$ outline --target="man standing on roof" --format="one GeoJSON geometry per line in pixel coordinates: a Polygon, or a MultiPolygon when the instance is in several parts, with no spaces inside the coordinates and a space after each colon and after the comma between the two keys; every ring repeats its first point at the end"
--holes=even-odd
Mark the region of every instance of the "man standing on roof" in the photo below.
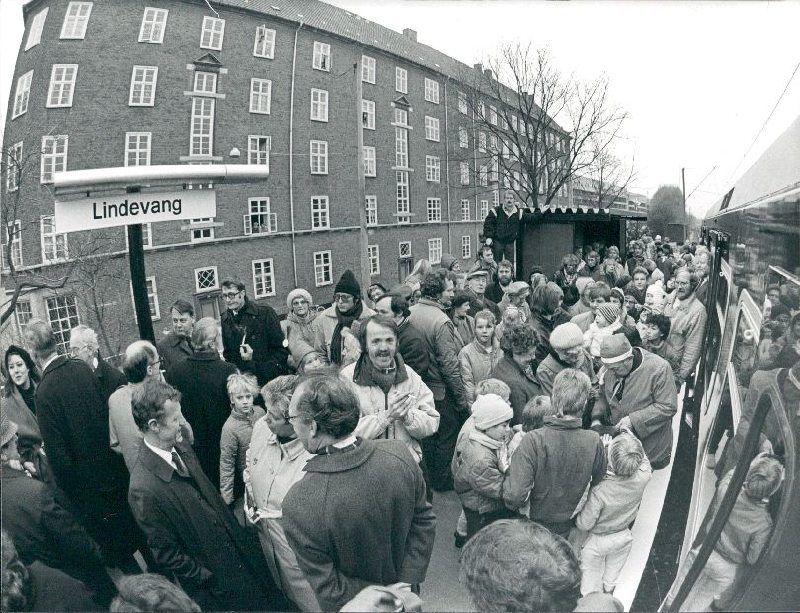
{"type": "Polygon", "coordinates": [[[524,224],[530,222],[533,218],[533,210],[525,210],[518,208],[513,191],[506,190],[503,205],[491,209],[484,222],[483,233],[486,243],[492,247],[495,260],[499,262],[504,258],[514,262],[515,256],[515,243],[524,224]]]}

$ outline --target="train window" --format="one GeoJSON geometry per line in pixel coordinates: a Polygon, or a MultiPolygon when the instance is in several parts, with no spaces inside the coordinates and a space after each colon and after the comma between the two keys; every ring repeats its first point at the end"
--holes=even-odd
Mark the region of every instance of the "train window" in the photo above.
{"type": "Polygon", "coordinates": [[[718,315],[720,322],[724,322],[728,306],[730,303],[730,289],[731,269],[727,262],[723,260],[719,263],[721,264],[716,291],[716,298],[718,315]]]}
{"type": "Polygon", "coordinates": [[[800,358],[800,318],[797,314],[800,307],[800,279],[781,268],[770,265],[762,307],[763,322],[758,352],[758,365],[760,369],[785,368],[793,366],[800,358]]]}

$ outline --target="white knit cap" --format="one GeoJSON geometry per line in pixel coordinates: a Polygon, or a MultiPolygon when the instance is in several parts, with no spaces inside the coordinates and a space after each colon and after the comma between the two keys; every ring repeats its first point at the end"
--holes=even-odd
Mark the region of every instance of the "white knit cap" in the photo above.
{"type": "Polygon", "coordinates": [[[493,426],[503,423],[512,419],[514,415],[511,406],[497,394],[490,393],[478,396],[472,405],[471,409],[476,428],[483,431],[493,426]]]}
{"type": "Polygon", "coordinates": [[[294,299],[300,297],[304,297],[310,305],[313,304],[312,298],[309,292],[302,288],[295,288],[289,292],[286,301],[289,312],[292,308],[292,303],[294,299]]]}

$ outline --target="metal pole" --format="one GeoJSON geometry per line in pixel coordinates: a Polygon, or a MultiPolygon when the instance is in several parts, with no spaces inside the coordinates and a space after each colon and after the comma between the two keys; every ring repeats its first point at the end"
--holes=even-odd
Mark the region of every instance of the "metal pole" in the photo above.
{"type": "MultiPolygon", "coordinates": [[[[126,227],[128,241],[129,263],[134,306],[138,326],[141,339],[155,343],[155,339],[147,290],[145,264],[142,235],[142,224],[134,224],[126,227]]],[[[127,188],[127,193],[138,193],[138,188],[127,188]]]]}
{"type": "Polygon", "coordinates": [[[687,215],[686,214],[686,200],[685,177],[685,168],[681,169],[682,190],[682,194],[683,214],[682,218],[683,232],[683,240],[685,240],[687,235],[686,222],[687,215]]]}
{"type": "MultiPolygon", "coordinates": [[[[354,65],[354,88],[356,100],[356,107],[357,159],[358,163],[357,170],[357,179],[359,203],[359,245],[360,255],[359,259],[360,275],[362,290],[365,296],[371,281],[369,257],[367,252],[369,240],[367,226],[366,203],[366,195],[363,140],[363,113],[362,108],[363,88],[361,74],[361,59],[359,58],[354,65]]],[[[377,164],[377,157],[375,163],[377,164]]]]}

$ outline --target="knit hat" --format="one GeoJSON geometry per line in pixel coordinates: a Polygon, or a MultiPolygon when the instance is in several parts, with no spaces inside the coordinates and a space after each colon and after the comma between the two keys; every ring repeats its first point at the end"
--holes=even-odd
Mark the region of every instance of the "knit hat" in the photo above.
{"type": "Polygon", "coordinates": [[[446,270],[451,270],[453,266],[457,260],[455,257],[450,254],[442,254],[440,261],[440,267],[446,270]]]}
{"type": "Polygon", "coordinates": [[[578,346],[583,344],[583,334],[579,326],[571,321],[563,324],[556,326],[550,334],[550,344],[553,349],[567,349],[578,346]]]}
{"type": "Polygon", "coordinates": [[[486,276],[488,280],[489,272],[484,269],[474,269],[466,274],[466,279],[469,280],[469,279],[481,276],[486,276]]]}
{"type": "Polygon", "coordinates": [[[343,293],[348,294],[357,299],[361,298],[361,288],[353,273],[350,269],[346,269],[334,289],[334,293],[343,293]]]}
{"type": "Polygon", "coordinates": [[[496,425],[501,424],[512,419],[514,415],[513,410],[509,404],[498,395],[490,393],[491,394],[480,395],[473,403],[471,409],[476,428],[483,431],[496,425]]]}
{"type": "Polygon", "coordinates": [[[579,295],[583,295],[585,288],[591,284],[593,284],[596,282],[590,277],[578,277],[575,282],[575,286],[577,289],[579,295]]]}
{"type": "Polygon", "coordinates": [[[598,306],[598,311],[606,321],[607,323],[611,324],[617,319],[619,315],[620,309],[618,305],[614,303],[604,303],[598,306]]]}
{"type": "Polygon", "coordinates": [[[302,288],[295,288],[289,292],[286,301],[287,307],[290,312],[292,309],[292,303],[294,299],[299,298],[305,298],[310,305],[313,303],[312,298],[309,292],[302,288]]]}
{"type": "Polygon", "coordinates": [[[613,364],[624,360],[632,356],[632,348],[627,338],[624,334],[614,334],[610,336],[604,337],[601,343],[600,353],[601,361],[605,364],[613,364]]]}
{"type": "Polygon", "coordinates": [[[531,289],[527,282],[521,281],[515,281],[510,283],[507,289],[506,288],[506,293],[510,295],[516,295],[521,293],[522,291],[531,289]]]}
{"type": "Polygon", "coordinates": [[[17,426],[14,422],[9,420],[5,410],[0,413],[0,447],[7,445],[13,438],[17,431],[17,426]]]}

